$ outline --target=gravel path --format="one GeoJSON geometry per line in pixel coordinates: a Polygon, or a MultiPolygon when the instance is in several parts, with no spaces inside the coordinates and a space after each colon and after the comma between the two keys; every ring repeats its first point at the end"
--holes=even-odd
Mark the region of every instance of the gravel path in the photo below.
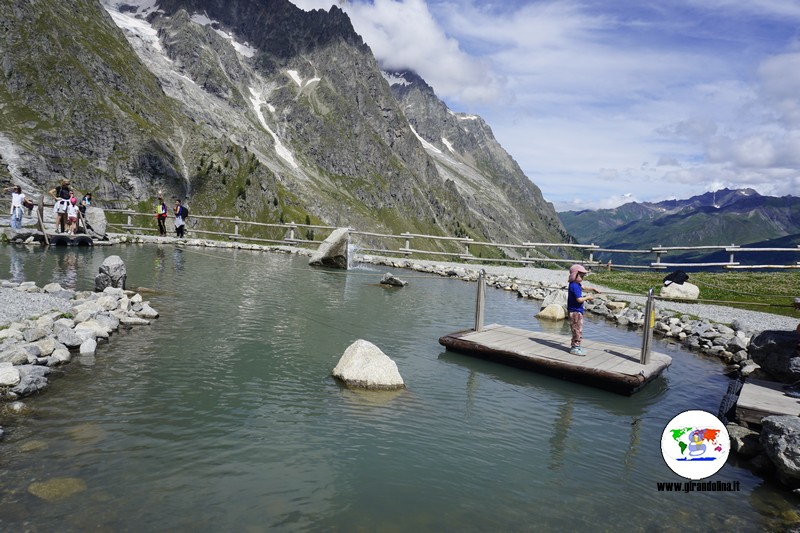
{"type": "Polygon", "coordinates": [[[72,302],[64,298],[44,293],[32,292],[26,292],[10,288],[0,288],[0,327],[19,320],[42,315],[50,311],[57,311],[64,312],[72,308],[72,302]]]}
{"type": "MultiPolygon", "coordinates": [[[[680,314],[692,315],[718,323],[729,324],[736,320],[743,328],[754,332],[766,330],[795,330],[800,323],[800,319],[760,312],[709,304],[672,302],[656,300],[656,308],[675,311],[680,314]]],[[[469,265],[462,263],[454,263],[420,260],[412,260],[412,263],[431,266],[435,265],[479,270],[483,268],[488,275],[503,275],[515,278],[521,281],[540,282],[546,285],[567,285],[568,275],[566,269],[558,270],[529,267],[514,267],[487,265],[469,265]]],[[[618,291],[592,283],[591,273],[585,282],[586,287],[595,287],[604,292],[614,293],[614,300],[623,300],[645,304],[646,297],[625,293],[622,297],[618,291]]]]}

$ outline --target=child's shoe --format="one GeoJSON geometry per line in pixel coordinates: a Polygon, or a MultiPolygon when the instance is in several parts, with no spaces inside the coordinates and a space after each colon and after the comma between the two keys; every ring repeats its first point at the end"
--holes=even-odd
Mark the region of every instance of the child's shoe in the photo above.
{"type": "Polygon", "coordinates": [[[578,346],[574,347],[572,347],[570,351],[570,354],[575,355],[584,355],[580,347],[578,346]]]}

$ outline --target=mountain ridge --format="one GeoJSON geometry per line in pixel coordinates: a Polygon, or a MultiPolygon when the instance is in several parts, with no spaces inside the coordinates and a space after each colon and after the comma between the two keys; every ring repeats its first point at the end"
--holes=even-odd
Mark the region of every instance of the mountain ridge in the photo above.
{"type": "Polygon", "coordinates": [[[613,209],[590,211],[564,212],[559,215],[565,227],[581,244],[595,243],[607,248],[622,249],[645,249],[655,246],[691,246],[736,244],[759,247],[763,243],[786,238],[800,233],[800,197],[790,196],[776,197],[764,196],[751,189],[730,189],[726,188],[685,199],[651,203],[632,202],[613,209]]]}
{"type": "Polygon", "coordinates": [[[257,221],[304,220],[376,231],[408,231],[516,243],[528,240],[564,241],[570,238],[552,206],[498,143],[481,118],[452,113],[421,78],[409,75],[401,87],[390,86],[371,52],[341,9],[302,11],[286,0],[182,0],[62,3],[42,0],[35,3],[13,4],[0,19],[6,53],[3,63],[6,84],[0,87],[0,112],[5,120],[0,132],[0,178],[19,180],[27,190],[47,190],[59,176],[71,178],[74,186],[116,206],[145,208],[158,193],[190,199],[195,212],[239,216],[257,221]]]}

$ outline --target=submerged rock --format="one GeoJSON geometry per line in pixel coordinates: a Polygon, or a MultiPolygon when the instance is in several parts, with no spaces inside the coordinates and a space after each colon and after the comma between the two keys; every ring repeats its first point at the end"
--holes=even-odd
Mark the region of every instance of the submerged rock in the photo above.
{"type": "Polygon", "coordinates": [[[58,477],[46,481],[31,483],[28,488],[28,492],[46,501],[50,502],[65,499],[75,494],[87,490],[86,482],[78,478],[64,477],[58,477]]]}
{"type": "Polygon", "coordinates": [[[383,285],[394,286],[399,287],[403,287],[407,285],[407,282],[396,277],[392,273],[388,272],[383,275],[383,276],[379,283],[383,285]]]}
{"type": "Polygon", "coordinates": [[[332,375],[350,387],[374,390],[394,390],[404,388],[405,384],[399,373],[396,363],[371,342],[359,339],[348,347],[333,370],[332,375]]]}

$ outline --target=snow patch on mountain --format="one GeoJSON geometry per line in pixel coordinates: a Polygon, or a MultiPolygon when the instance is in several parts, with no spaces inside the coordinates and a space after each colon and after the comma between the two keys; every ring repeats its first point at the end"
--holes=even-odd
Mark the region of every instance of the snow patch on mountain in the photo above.
{"type": "Polygon", "coordinates": [[[120,6],[125,6],[125,3],[109,3],[103,2],[103,6],[110,15],[115,24],[124,31],[129,41],[133,38],[137,39],[159,51],[163,51],[157,32],[150,23],[143,19],[138,17],[138,11],[134,12],[130,11],[120,12],[120,6]]]}
{"type": "Polygon", "coordinates": [[[205,14],[195,13],[189,18],[194,22],[203,26],[209,26],[219,35],[230,42],[236,51],[242,56],[250,58],[256,55],[257,49],[250,46],[248,42],[241,43],[236,40],[234,36],[220,29],[218,21],[212,20],[205,14]]]}
{"type": "Polygon", "coordinates": [[[250,101],[254,109],[261,124],[274,140],[276,153],[283,159],[289,163],[295,169],[299,167],[290,151],[286,148],[273,130],[269,127],[261,110],[261,106],[267,104],[261,93],[251,86],[249,89],[252,96],[251,95],[250,101]]]}
{"type": "Polygon", "coordinates": [[[385,71],[381,71],[382,76],[387,82],[390,86],[395,85],[400,85],[407,86],[412,84],[401,76],[391,73],[385,71]]]}

